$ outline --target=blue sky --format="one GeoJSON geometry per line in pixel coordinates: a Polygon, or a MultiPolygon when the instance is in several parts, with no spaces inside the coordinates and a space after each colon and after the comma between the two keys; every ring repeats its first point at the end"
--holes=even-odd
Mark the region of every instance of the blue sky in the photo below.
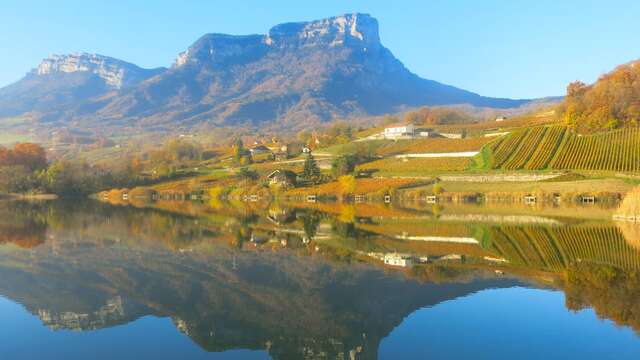
{"type": "Polygon", "coordinates": [[[639,57],[637,16],[640,12],[640,1],[579,1],[569,0],[503,1],[359,0],[287,1],[146,0],[0,0],[0,87],[16,81],[49,54],[82,51],[99,53],[132,62],[144,67],[169,66],[177,55],[204,33],[212,32],[238,34],[266,33],[271,26],[284,22],[318,19],[344,13],[361,12],[369,13],[379,19],[382,41],[409,69],[421,76],[490,96],[528,98],[563,94],[567,83],[577,79],[590,82],[615,66],[639,57]]]}

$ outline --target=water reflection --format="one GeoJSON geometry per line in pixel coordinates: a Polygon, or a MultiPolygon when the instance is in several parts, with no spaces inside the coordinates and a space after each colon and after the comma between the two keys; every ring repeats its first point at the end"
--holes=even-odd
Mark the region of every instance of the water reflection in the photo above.
{"type": "Polygon", "coordinates": [[[431,306],[485,289],[508,288],[518,285],[564,290],[568,309],[594,308],[599,316],[640,332],[640,253],[628,236],[634,232],[606,220],[574,218],[558,212],[504,212],[502,208],[455,207],[394,207],[381,204],[211,204],[192,202],[145,204],[135,207],[86,202],[76,203],[54,202],[38,203],[0,202],[0,294],[19,303],[51,329],[86,331],[128,324],[144,316],[170,317],[175,327],[206,351],[216,352],[234,349],[264,350],[277,359],[318,358],[377,358],[379,345],[408,315],[423,307],[431,306]]]}

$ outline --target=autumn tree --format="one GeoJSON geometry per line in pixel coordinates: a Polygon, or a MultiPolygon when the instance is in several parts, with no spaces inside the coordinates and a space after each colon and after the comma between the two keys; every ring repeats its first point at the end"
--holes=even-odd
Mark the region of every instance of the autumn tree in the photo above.
{"type": "Polygon", "coordinates": [[[600,77],[597,82],[592,85],[587,85],[578,81],[568,84],[565,100],[558,108],[557,114],[568,125],[584,133],[627,127],[635,127],[640,126],[640,62],[635,62],[618,67],[613,71],[600,77]]]}
{"type": "Polygon", "coordinates": [[[7,149],[3,147],[0,147],[0,166],[23,166],[31,171],[40,170],[46,168],[47,164],[47,159],[45,150],[39,145],[31,143],[19,143],[14,146],[13,149],[7,149]]]}

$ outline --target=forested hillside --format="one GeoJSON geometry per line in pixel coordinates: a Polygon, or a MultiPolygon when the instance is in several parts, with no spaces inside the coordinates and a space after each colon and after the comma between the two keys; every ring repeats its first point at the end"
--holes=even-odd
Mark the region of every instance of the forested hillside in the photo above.
{"type": "Polygon", "coordinates": [[[611,72],[604,75],[593,85],[587,85],[579,81],[568,84],[565,102],[559,107],[558,115],[569,125],[584,133],[628,127],[637,127],[640,122],[640,61],[635,61],[618,67],[611,72]]]}

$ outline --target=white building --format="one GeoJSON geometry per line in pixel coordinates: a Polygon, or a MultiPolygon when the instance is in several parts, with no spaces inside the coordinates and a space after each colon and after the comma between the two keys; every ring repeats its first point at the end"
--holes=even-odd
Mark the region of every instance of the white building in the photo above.
{"type": "Polygon", "coordinates": [[[393,139],[403,137],[413,137],[415,129],[413,124],[397,124],[399,125],[394,125],[384,128],[384,137],[388,139],[393,139]]]}

